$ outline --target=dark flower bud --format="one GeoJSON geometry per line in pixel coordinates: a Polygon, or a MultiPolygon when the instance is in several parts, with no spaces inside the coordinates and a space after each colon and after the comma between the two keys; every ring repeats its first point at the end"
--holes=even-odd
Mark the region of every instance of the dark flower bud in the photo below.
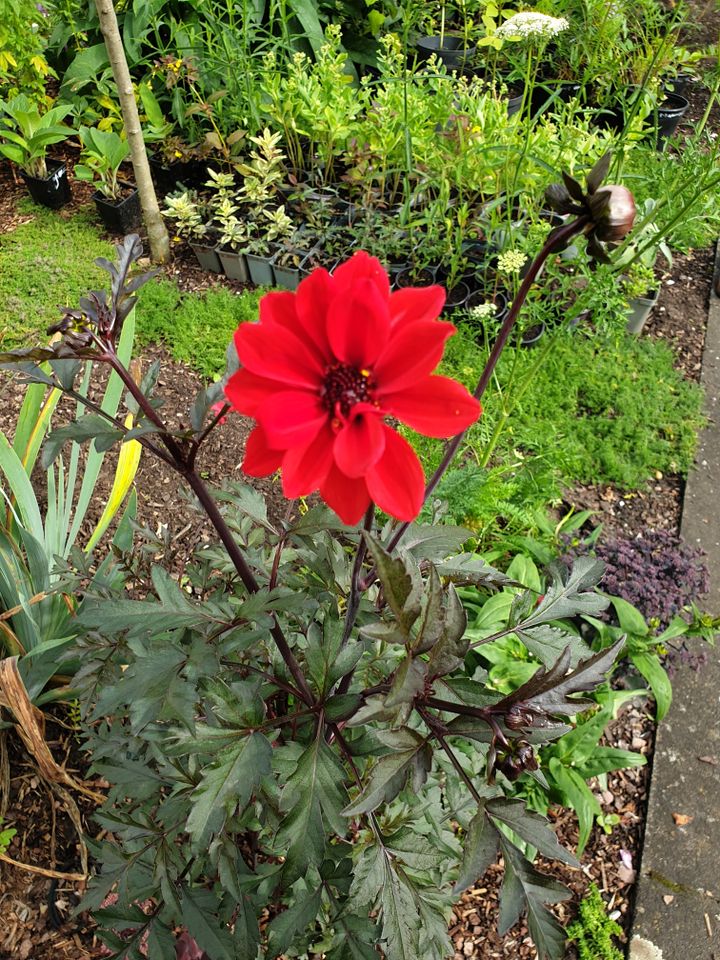
{"type": "Polygon", "coordinates": [[[602,242],[617,242],[623,239],[630,231],[634,224],[636,213],[636,208],[633,196],[629,189],[621,185],[612,184],[604,186],[589,198],[589,205],[593,220],[595,237],[602,242]]]}
{"type": "Polygon", "coordinates": [[[519,704],[514,704],[505,716],[505,722],[507,727],[512,730],[518,730],[532,725],[533,713],[519,704]]]}
{"type": "Polygon", "coordinates": [[[517,761],[523,770],[538,770],[538,763],[532,747],[527,741],[522,740],[517,742],[517,761]]]}

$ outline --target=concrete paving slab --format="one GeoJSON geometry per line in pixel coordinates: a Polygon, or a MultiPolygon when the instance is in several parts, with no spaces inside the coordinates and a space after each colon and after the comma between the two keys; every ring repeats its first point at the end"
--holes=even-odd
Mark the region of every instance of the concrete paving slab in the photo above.
{"type": "MultiPolygon", "coordinates": [[[[720,960],[720,644],[710,650],[709,662],[698,672],[681,668],[673,679],[673,704],[657,735],[642,861],[638,882],[633,933],[652,941],[662,950],[664,960],[720,960]]],[[[720,284],[720,241],[717,246],[713,291],[710,295],[708,326],[704,350],[702,376],[710,422],[701,435],[695,466],[689,475],[683,508],[682,535],[687,542],[700,546],[706,552],[712,587],[703,605],[711,614],[720,615],[720,297],[715,291],[720,284]]]]}

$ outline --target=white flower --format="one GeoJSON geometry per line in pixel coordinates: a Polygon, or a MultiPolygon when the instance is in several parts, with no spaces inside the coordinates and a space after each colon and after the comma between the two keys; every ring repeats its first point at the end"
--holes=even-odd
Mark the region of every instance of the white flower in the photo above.
{"type": "Polygon", "coordinates": [[[496,35],[503,39],[524,39],[535,36],[546,38],[551,38],[568,28],[569,24],[566,18],[562,17],[558,18],[535,12],[529,11],[515,14],[503,23],[496,31],[496,35]]]}
{"type": "Polygon", "coordinates": [[[634,936],[630,945],[629,960],[663,960],[663,955],[661,950],[652,942],[644,938],[634,936]]]}
{"type": "Polygon", "coordinates": [[[497,312],[497,308],[495,304],[491,302],[486,302],[472,307],[469,314],[476,320],[480,321],[494,317],[497,312]]]}
{"type": "Polygon", "coordinates": [[[497,267],[499,272],[508,273],[518,273],[527,260],[527,256],[522,252],[514,250],[508,250],[498,256],[497,267]]]}

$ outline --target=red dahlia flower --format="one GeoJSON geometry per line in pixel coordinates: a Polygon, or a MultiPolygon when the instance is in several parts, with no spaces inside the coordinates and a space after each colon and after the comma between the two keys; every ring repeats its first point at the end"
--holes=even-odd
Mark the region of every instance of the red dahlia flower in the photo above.
{"type": "Polygon", "coordinates": [[[231,377],[224,392],[234,408],[258,422],[248,439],[243,468],[248,475],[261,478],[281,469],[284,495],[290,500],[317,491],[346,524],[357,524],[372,501],[385,512],[401,520],[414,520],[422,506],[425,481],[423,470],[411,446],[385,421],[390,417],[429,437],[451,437],[477,420],[481,407],[462,385],[446,377],[431,375],[442,357],[445,342],[455,331],[454,325],[438,320],[446,297],[441,287],[409,288],[391,293],[388,277],[378,260],[360,251],[330,274],[319,268],[301,282],[296,292],[272,292],[261,298],[259,324],[244,323],[235,333],[235,343],[242,368],[231,377]]]}

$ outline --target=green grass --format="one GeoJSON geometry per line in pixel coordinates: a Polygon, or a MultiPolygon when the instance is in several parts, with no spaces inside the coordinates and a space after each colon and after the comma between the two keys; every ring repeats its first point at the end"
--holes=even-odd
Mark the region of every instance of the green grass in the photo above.
{"type": "MultiPolygon", "coordinates": [[[[7,350],[44,342],[47,327],[58,318],[58,307],[76,305],[89,290],[108,287],[108,274],[94,265],[94,259],[101,256],[113,259],[113,245],[103,239],[91,210],[79,212],[68,218],[23,200],[18,207],[20,214],[31,214],[33,219],[0,236],[0,349],[7,350]]],[[[247,291],[238,295],[223,287],[214,288],[203,294],[182,293],[174,282],[163,278],[155,278],[140,290],[137,317],[137,341],[139,346],[161,342],[176,360],[187,362],[208,378],[218,377],[224,369],[226,349],[238,324],[257,317],[258,301],[263,291],[247,291]]]]}
{"type": "MultiPolygon", "coordinates": [[[[490,535],[494,528],[532,528],[532,514],[559,498],[562,487],[582,483],[613,483],[625,490],[641,488],[656,472],[686,474],[692,461],[698,432],[702,425],[702,389],[684,379],[673,366],[673,353],[666,344],[617,332],[589,337],[581,333],[556,335],[553,347],[543,366],[530,374],[540,350],[509,351],[499,362],[497,380],[484,396],[482,417],[469,432],[461,469],[447,475],[437,494],[448,501],[450,516],[490,535]],[[508,403],[524,381],[528,384],[505,424],[486,470],[482,468],[487,447],[500,415],[503,402],[508,403]]],[[[473,388],[478,379],[487,354],[466,331],[451,339],[441,371],[473,388]]],[[[442,443],[413,435],[409,437],[427,468],[432,471],[441,457],[442,443]]]]}
{"type": "Polygon", "coordinates": [[[163,343],[175,359],[190,364],[205,376],[212,379],[220,375],[225,368],[225,352],[239,323],[256,319],[258,314],[258,301],[264,290],[245,291],[238,295],[223,287],[213,288],[202,294],[182,294],[174,283],[165,279],[155,279],[142,288],[137,314],[137,334],[139,344],[163,343]]]}
{"type": "Polygon", "coordinates": [[[33,219],[8,233],[0,234],[0,348],[13,349],[45,341],[47,326],[59,318],[58,307],[77,305],[80,296],[103,284],[107,274],[94,265],[94,258],[101,256],[112,257],[112,245],[102,239],[91,214],[80,213],[66,219],[56,213],[23,200],[19,205],[20,214],[32,214],[33,219]]]}

